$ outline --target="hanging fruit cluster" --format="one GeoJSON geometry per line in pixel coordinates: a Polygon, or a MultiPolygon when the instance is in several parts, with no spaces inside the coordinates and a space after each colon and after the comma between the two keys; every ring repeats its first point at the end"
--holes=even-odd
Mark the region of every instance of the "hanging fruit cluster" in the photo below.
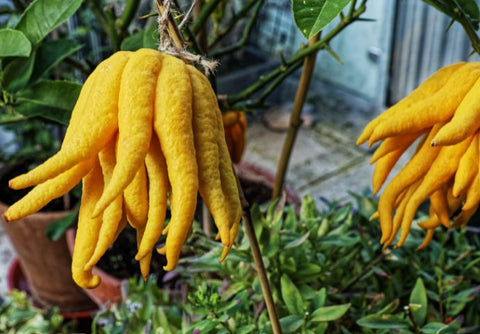
{"type": "Polygon", "coordinates": [[[388,246],[393,242],[397,234],[401,230],[400,236],[397,242],[397,247],[402,245],[406,239],[418,208],[425,200],[429,199],[429,219],[419,224],[427,231],[424,243],[419,248],[425,247],[433,237],[434,231],[438,226],[455,227],[465,225],[478,208],[480,199],[479,139],[480,117],[480,63],[461,63],[443,67],[423,83],[407,97],[386,111],[368,124],[358,139],[358,145],[368,141],[370,145],[383,139],[372,157],[372,163],[376,163],[373,179],[373,191],[377,193],[402,154],[413,144],[418,141],[413,157],[387,185],[379,198],[378,210],[373,218],[379,218],[382,231],[381,242],[388,246]]]}
{"type": "Polygon", "coordinates": [[[16,189],[36,186],[23,198],[11,206],[4,215],[4,220],[13,221],[38,211],[50,201],[68,192],[83,179],[83,189],[72,266],[73,279],[82,287],[93,288],[100,283],[100,278],[92,274],[92,269],[128,222],[137,231],[138,249],[137,258],[144,278],[148,275],[152,251],[162,233],[167,235],[164,247],[156,250],[167,257],[166,270],[173,270],[177,264],[182,246],[187,239],[193,220],[199,192],[215,221],[224,250],[221,259],[226,256],[237,234],[241,215],[241,207],[237,185],[225,139],[221,113],[214,93],[207,78],[195,68],[172,56],[150,49],[141,49],[135,52],[118,52],[102,62],[86,80],[76,104],[60,151],[35,169],[11,180],[10,187],[16,189]],[[168,225],[164,226],[168,201],[172,216],[168,225]]]}

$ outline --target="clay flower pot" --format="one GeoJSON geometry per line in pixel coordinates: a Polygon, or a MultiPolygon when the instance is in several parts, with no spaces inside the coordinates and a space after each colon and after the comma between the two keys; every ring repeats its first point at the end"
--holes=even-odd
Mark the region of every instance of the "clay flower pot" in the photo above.
{"type": "MultiPolygon", "coordinates": [[[[28,283],[32,296],[36,303],[43,307],[57,306],[63,312],[74,312],[95,309],[95,305],[89,298],[74,282],[71,276],[71,258],[64,235],[57,241],[50,241],[44,233],[50,224],[69,213],[67,210],[62,212],[39,212],[26,217],[20,220],[8,223],[1,219],[2,224],[14,247],[22,270],[28,283]]],[[[0,202],[0,215],[6,212],[7,206],[0,202]]]]}
{"type": "MultiPolygon", "coordinates": [[[[122,298],[122,285],[126,283],[126,280],[119,279],[105,272],[97,267],[93,267],[93,274],[98,275],[101,279],[101,283],[96,288],[92,289],[84,289],[83,291],[100,307],[106,304],[111,303],[115,303],[119,302],[122,298]]],[[[69,254],[73,254],[74,245],[75,241],[75,230],[72,228],[66,231],[66,238],[68,246],[69,254]]]]}

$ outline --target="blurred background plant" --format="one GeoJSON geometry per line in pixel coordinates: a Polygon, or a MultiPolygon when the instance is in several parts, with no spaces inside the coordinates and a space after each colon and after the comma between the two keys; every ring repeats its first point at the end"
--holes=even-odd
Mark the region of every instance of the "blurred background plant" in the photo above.
{"type": "Polygon", "coordinates": [[[68,322],[64,323],[63,319],[57,308],[46,310],[35,307],[25,292],[13,290],[2,301],[0,305],[0,331],[7,334],[22,333],[66,333],[71,333],[75,326],[75,322],[68,322]]]}

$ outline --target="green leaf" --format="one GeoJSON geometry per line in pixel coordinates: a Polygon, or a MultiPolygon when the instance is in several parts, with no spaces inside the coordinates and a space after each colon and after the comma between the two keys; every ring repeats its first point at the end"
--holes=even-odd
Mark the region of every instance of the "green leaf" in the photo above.
{"type": "Polygon", "coordinates": [[[300,292],[288,276],[285,273],[281,278],[281,294],[287,308],[291,315],[297,315],[302,316],[304,312],[303,305],[303,301],[300,292]]]}
{"type": "Polygon", "coordinates": [[[290,315],[280,319],[280,325],[282,329],[282,332],[287,333],[294,333],[303,325],[304,321],[303,317],[302,317],[298,315],[290,315]]]}
{"type": "Polygon", "coordinates": [[[385,314],[383,315],[379,315],[373,314],[375,315],[370,315],[360,318],[357,322],[357,324],[363,327],[379,329],[405,329],[409,327],[408,322],[404,319],[394,315],[389,315],[385,314]]]}
{"type": "Polygon", "coordinates": [[[335,18],[345,7],[351,0],[292,0],[292,9],[295,23],[303,35],[307,38],[311,38],[317,34],[335,18]]]}
{"type": "Polygon", "coordinates": [[[457,2],[461,8],[464,13],[472,20],[477,22],[476,27],[478,30],[478,21],[480,17],[480,11],[478,6],[475,0],[457,0],[457,2]]]}
{"type": "Polygon", "coordinates": [[[446,330],[449,329],[449,326],[443,323],[432,322],[427,324],[421,328],[421,333],[428,334],[446,334],[446,330]]]}
{"type": "Polygon", "coordinates": [[[37,51],[35,63],[32,75],[30,82],[34,83],[64,59],[69,56],[81,49],[84,45],[80,45],[75,41],[71,39],[62,39],[58,40],[54,40],[45,42],[41,44],[37,51]]]}
{"type": "Polygon", "coordinates": [[[469,302],[475,299],[478,295],[480,291],[480,286],[477,286],[461,291],[458,293],[449,297],[448,300],[450,301],[454,301],[469,302]]]}
{"type": "Polygon", "coordinates": [[[35,0],[30,4],[21,17],[16,27],[16,29],[23,32],[33,45],[37,44],[54,29],[73,15],[80,6],[83,0],[73,0],[69,1],[59,0],[35,0]]]}
{"type": "Polygon", "coordinates": [[[243,334],[254,333],[256,329],[256,326],[253,324],[249,324],[235,329],[235,332],[239,334],[243,334]]]}
{"type": "Polygon", "coordinates": [[[396,310],[400,303],[400,301],[398,298],[394,300],[387,305],[378,312],[376,313],[377,315],[388,314],[393,312],[396,310]]]}
{"type": "Polygon", "coordinates": [[[318,291],[316,292],[314,297],[310,306],[311,308],[311,312],[312,314],[315,310],[324,306],[326,299],[326,288],[324,287],[318,291]]]}
{"type": "Polygon", "coordinates": [[[345,304],[333,306],[322,307],[314,311],[311,315],[311,321],[314,322],[321,322],[337,320],[338,319],[344,315],[350,307],[352,305],[349,303],[345,304]]]}
{"type": "Polygon", "coordinates": [[[27,37],[20,31],[6,28],[7,29],[0,29],[0,46],[1,44],[0,53],[0,57],[28,57],[31,52],[31,44],[27,37]]]}
{"type": "Polygon", "coordinates": [[[10,62],[8,64],[3,71],[2,84],[9,92],[16,92],[22,89],[26,86],[30,79],[33,72],[34,64],[35,57],[33,52],[32,56],[25,58],[16,58],[10,62]]]}
{"type": "Polygon", "coordinates": [[[62,237],[67,230],[74,224],[77,218],[78,212],[78,207],[77,209],[63,217],[57,220],[47,227],[46,234],[47,238],[53,241],[56,241],[62,237]]]}
{"type": "Polygon", "coordinates": [[[144,30],[142,30],[138,32],[127,37],[123,40],[121,44],[120,49],[124,51],[134,51],[139,49],[143,46],[143,42],[144,30]]]}
{"type": "Polygon", "coordinates": [[[71,113],[80,92],[82,86],[78,83],[63,81],[49,81],[45,80],[36,84],[29,89],[21,92],[17,100],[18,104],[15,110],[26,116],[39,116],[43,118],[57,122],[64,125],[68,125],[71,113]]]}
{"type": "Polygon", "coordinates": [[[156,23],[149,26],[144,30],[143,39],[143,46],[144,48],[148,48],[157,49],[158,47],[159,38],[158,31],[158,27],[156,23]]]}
{"type": "Polygon", "coordinates": [[[198,330],[202,333],[207,333],[215,328],[218,324],[216,320],[207,318],[193,325],[187,332],[188,333],[192,333],[196,330],[198,330]]]}
{"type": "Polygon", "coordinates": [[[425,322],[427,311],[427,295],[425,287],[422,279],[418,278],[414,287],[411,293],[409,303],[419,305],[418,308],[411,307],[411,311],[416,323],[421,327],[425,322]]]}
{"type": "Polygon", "coordinates": [[[303,220],[313,219],[317,217],[318,213],[316,207],[315,202],[312,196],[309,195],[304,197],[301,203],[300,215],[300,219],[303,220]]]}
{"type": "Polygon", "coordinates": [[[283,247],[284,249],[288,249],[297,247],[304,243],[308,238],[310,236],[310,232],[309,232],[305,234],[305,235],[290,242],[283,247]]]}

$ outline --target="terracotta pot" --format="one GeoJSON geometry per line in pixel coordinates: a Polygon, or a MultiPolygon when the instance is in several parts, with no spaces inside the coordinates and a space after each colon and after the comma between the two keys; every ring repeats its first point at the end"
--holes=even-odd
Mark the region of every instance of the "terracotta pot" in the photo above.
{"type": "MultiPolygon", "coordinates": [[[[93,267],[93,275],[98,275],[101,279],[101,283],[96,288],[92,289],[84,289],[84,291],[97,305],[101,307],[108,303],[115,303],[119,302],[122,298],[122,285],[126,284],[126,280],[119,279],[105,272],[97,267],[93,267]]],[[[66,238],[70,254],[73,254],[74,245],[75,241],[75,229],[69,229],[66,233],[66,238]]]]}
{"type": "MultiPolygon", "coordinates": [[[[50,224],[66,215],[68,211],[62,212],[41,212],[33,214],[17,221],[7,223],[1,219],[3,227],[10,239],[19,259],[20,265],[28,283],[34,300],[43,307],[57,306],[63,312],[73,312],[85,310],[93,310],[95,306],[85,293],[75,284],[71,276],[71,258],[64,235],[57,241],[50,241],[45,235],[46,229],[50,224]]],[[[7,206],[0,202],[0,215],[6,211],[7,206]]]]}
{"type": "MultiPolygon", "coordinates": [[[[26,279],[19,262],[16,257],[12,262],[8,271],[7,278],[7,285],[9,292],[15,289],[17,290],[26,292],[28,296],[32,296],[30,287],[26,279]]],[[[92,313],[97,311],[97,309],[92,310],[71,312],[67,312],[59,311],[63,318],[68,319],[76,319],[91,318],[92,313]]]]}

